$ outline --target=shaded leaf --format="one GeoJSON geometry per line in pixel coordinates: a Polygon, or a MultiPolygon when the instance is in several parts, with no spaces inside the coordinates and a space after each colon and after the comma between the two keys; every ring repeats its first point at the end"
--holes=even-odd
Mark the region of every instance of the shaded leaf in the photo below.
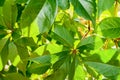
{"type": "Polygon", "coordinates": [[[17,73],[9,73],[4,75],[6,76],[2,79],[5,80],[28,80],[28,78],[27,78],[21,74],[17,73]]]}
{"type": "Polygon", "coordinates": [[[118,67],[117,67],[110,65],[96,62],[84,62],[87,64],[92,67],[98,72],[101,74],[102,74],[107,77],[115,76],[119,74],[120,72],[120,68],[118,67]]]}
{"type": "Polygon", "coordinates": [[[46,72],[50,67],[51,65],[50,61],[51,59],[50,55],[44,55],[44,56],[33,58],[29,60],[35,63],[31,63],[30,68],[29,66],[27,71],[30,73],[42,74],[46,72]]]}
{"type": "MultiPolygon", "coordinates": [[[[3,20],[6,26],[4,27],[7,27],[9,29],[13,29],[15,23],[17,18],[17,7],[14,1],[15,0],[6,0],[3,6],[3,20]]],[[[3,24],[3,26],[4,26],[4,25],[3,24]]]]}
{"type": "Polygon", "coordinates": [[[5,1],[6,0],[1,0],[0,2],[0,6],[4,6],[3,5],[5,1]]]}

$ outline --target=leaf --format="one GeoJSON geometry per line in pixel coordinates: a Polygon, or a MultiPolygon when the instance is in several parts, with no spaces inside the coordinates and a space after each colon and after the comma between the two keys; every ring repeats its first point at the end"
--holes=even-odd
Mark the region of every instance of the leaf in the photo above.
{"type": "Polygon", "coordinates": [[[0,39],[1,39],[7,35],[7,31],[3,30],[5,29],[0,29],[0,39]]]}
{"type": "Polygon", "coordinates": [[[16,3],[21,3],[19,4],[24,3],[25,3],[29,0],[16,0],[16,3]]]}
{"type": "Polygon", "coordinates": [[[29,57],[29,53],[27,47],[23,46],[20,46],[16,44],[17,50],[19,55],[22,61],[23,60],[24,61],[25,60],[29,57]]]}
{"type": "Polygon", "coordinates": [[[85,80],[86,74],[86,72],[84,70],[82,65],[77,65],[75,72],[74,80],[85,80]]]}
{"type": "Polygon", "coordinates": [[[6,0],[1,0],[0,3],[0,7],[3,6],[3,5],[5,1],[6,0]]]}
{"type": "Polygon", "coordinates": [[[120,22],[120,18],[118,17],[109,17],[111,18],[107,18],[101,21],[99,25],[99,26],[104,37],[109,38],[119,38],[120,36],[120,30],[119,32],[120,26],[119,27],[120,22]]]}
{"type": "Polygon", "coordinates": [[[102,62],[107,63],[110,59],[111,61],[111,59],[115,54],[117,50],[111,49],[107,49],[109,50],[101,50],[98,54],[100,57],[102,61],[102,62]]]}
{"type": "Polygon", "coordinates": [[[15,60],[15,59],[17,56],[18,55],[17,48],[14,43],[11,42],[9,45],[9,54],[8,58],[11,62],[12,64],[15,60]]]}
{"type": "Polygon", "coordinates": [[[8,50],[9,39],[4,39],[0,41],[1,44],[0,49],[0,72],[6,64],[8,60],[8,54],[9,48],[8,50]],[[4,43],[1,43],[2,42],[4,43]]]}
{"type": "Polygon", "coordinates": [[[30,59],[30,61],[35,62],[31,64],[30,67],[29,66],[27,71],[30,73],[42,74],[46,72],[50,67],[51,65],[50,61],[51,59],[50,55],[45,55],[43,56],[30,59]]]}
{"type": "Polygon", "coordinates": [[[92,67],[98,72],[101,74],[102,74],[106,77],[109,77],[118,75],[120,72],[120,68],[110,65],[96,62],[85,62],[86,64],[92,67]]]}
{"type": "Polygon", "coordinates": [[[50,63],[48,64],[44,64],[40,65],[42,64],[32,63],[28,69],[28,71],[27,69],[28,73],[34,74],[32,73],[37,74],[43,74],[44,73],[50,68],[51,64],[50,63]]]}
{"type": "Polygon", "coordinates": [[[55,71],[50,75],[45,78],[45,80],[65,80],[66,77],[69,69],[70,64],[69,61],[70,63],[70,58],[68,56],[65,61],[60,67],[60,68],[55,71]],[[59,75],[59,76],[58,77],[58,75],[59,75]]]}
{"type": "MultiPolygon", "coordinates": [[[[14,0],[6,0],[3,6],[3,10],[2,8],[3,12],[3,19],[5,24],[8,29],[13,29],[15,23],[17,18],[17,8],[15,3],[14,0]]],[[[4,26],[4,25],[3,24],[3,26],[4,26]]]]}
{"type": "Polygon", "coordinates": [[[21,74],[19,73],[8,73],[4,75],[6,76],[2,79],[5,80],[30,80],[21,74]]]}
{"type": "Polygon", "coordinates": [[[58,5],[56,1],[57,0],[46,0],[46,1],[43,7],[38,16],[37,20],[40,32],[41,33],[48,32],[50,28],[54,22],[55,17],[56,17],[58,5]]]}
{"type": "Polygon", "coordinates": [[[70,3],[69,0],[56,0],[58,1],[58,5],[61,9],[65,10],[69,8],[70,7],[70,3]]]}
{"type": "Polygon", "coordinates": [[[45,2],[45,0],[30,0],[29,2],[23,11],[21,17],[21,23],[20,21],[21,24],[20,25],[22,28],[27,26],[31,26],[30,25],[34,20],[37,16],[39,12],[42,8],[45,2]]]}
{"type": "Polygon", "coordinates": [[[23,37],[18,39],[15,41],[15,45],[16,44],[19,46],[24,47],[28,46],[33,50],[35,50],[38,46],[35,42],[32,37],[23,37]]]}
{"type": "Polygon", "coordinates": [[[68,80],[73,80],[75,74],[75,70],[76,66],[75,68],[76,60],[76,55],[75,57],[74,55],[73,60],[70,65],[70,69],[69,73],[68,80]]]}
{"type": "Polygon", "coordinates": [[[80,51],[87,50],[92,50],[101,48],[103,45],[102,39],[100,37],[96,36],[90,36],[81,40],[77,47],[78,47],[80,51]]]}
{"type": "Polygon", "coordinates": [[[64,68],[66,67],[62,68],[59,69],[59,70],[48,76],[43,80],[65,80],[67,74],[66,73],[64,68]]]}
{"type": "Polygon", "coordinates": [[[53,33],[53,38],[60,42],[64,45],[68,47],[73,47],[74,39],[66,28],[62,26],[58,25],[56,25],[53,33]]]}
{"type": "Polygon", "coordinates": [[[74,7],[75,12],[80,16],[84,17],[86,19],[94,21],[95,14],[96,10],[95,7],[96,5],[95,0],[71,0],[72,4],[74,7]]]}
{"type": "Polygon", "coordinates": [[[66,60],[66,59],[68,56],[69,51],[65,51],[61,52],[54,55],[59,56],[59,59],[54,63],[52,68],[53,68],[54,71],[56,71],[63,65],[66,60]]]}
{"type": "Polygon", "coordinates": [[[29,60],[33,62],[42,64],[47,63],[49,63],[51,59],[50,55],[46,55],[42,56],[30,59],[29,60]]]}
{"type": "Polygon", "coordinates": [[[98,16],[100,16],[100,15],[103,11],[108,9],[112,7],[115,1],[116,0],[110,0],[112,1],[108,0],[98,0],[98,16]],[[106,5],[106,3],[107,3],[107,4],[106,5]]]}

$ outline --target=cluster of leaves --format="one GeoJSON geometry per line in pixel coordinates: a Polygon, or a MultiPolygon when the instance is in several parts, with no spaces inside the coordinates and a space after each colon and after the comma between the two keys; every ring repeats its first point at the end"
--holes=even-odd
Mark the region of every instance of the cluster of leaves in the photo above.
{"type": "Polygon", "coordinates": [[[27,80],[31,79],[31,80],[35,79],[46,80],[85,80],[101,80],[105,79],[106,80],[110,79],[115,80],[119,80],[120,74],[120,49],[119,51],[120,43],[120,33],[119,29],[120,19],[118,16],[119,10],[119,4],[120,0],[0,0],[0,79],[5,80],[27,80]]]}

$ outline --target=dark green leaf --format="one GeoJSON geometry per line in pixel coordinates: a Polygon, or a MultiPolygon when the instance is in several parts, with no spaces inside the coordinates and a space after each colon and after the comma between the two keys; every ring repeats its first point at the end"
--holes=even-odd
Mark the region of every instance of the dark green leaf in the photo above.
{"type": "MultiPolygon", "coordinates": [[[[3,20],[7,28],[8,27],[9,29],[13,29],[15,23],[17,18],[17,8],[15,3],[14,0],[6,0],[3,6],[3,19],[5,20],[3,20]]],[[[3,26],[4,26],[4,25],[3,24],[3,26]]]]}
{"type": "Polygon", "coordinates": [[[98,13],[99,17],[100,15],[103,11],[108,9],[112,7],[114,3],[115,0],[110,0],[112,1],[108,0],[98,0],[98,13]],[[107,3],[107,4],[106,5],[106,3],[107,3]]]}
{"type": "Polygon", "coordinates": [[[94,21],[95,14],[96,10],[95,6],[96,6],[95,0],[71,0],[72,4],[74,7],[74,9],[78,15],[90,20],[94,21]]]}
{"type": "Polygon", "coordinates": [[[70,7],[70,3],[69,0],[57,0],[58,2],[58,6],[62,9],[64,10],[69,8],[70,7]]]}
{"type": "Polygon", "coordinates": [[[50,55],[46,55],[42,56],[30,59],[30,61],[37,63],[44,64],[45,63],[49,63],[51,59],[50,55]]]}
{"type": "Polygon", "coordinates": [[[82,39],[78,45],[78,47],[80,50],[81,51],[86,50],[84,49],[88,50],[92,50],[101,48],[103,45],[102,39],[100,37],[96,36],[89,36],[89,37],[82,39]]]}
{"type": "Polygon", "coordinates": [[[20,24],[21,22],[20,26],[23,27],[30,26],[30,25],[37,16],[39,12],[42,8],[45,2],[45,0],[30,0],[29,2],[23,11],[22,15],[21,16],[21,20],[20,24]]]}
{"type": "Polygon", "coordinates": [[[68,51],[64,51],[56,54],[54,55],[59,56],[59,60],[56,61],[53,65],[53,70],[55,71],[59,69],[65,61],[67,57],[69,52],[68,51]]]}
{"type": "Polygon", "coordinates": [[[16,40],[15,43],[16,44],[19,46],[24,47],[28,46],[33,50],[37,48],[38,46],[35,42],[32,37],[23,37],[21,38],[16,40]]]}
{"type": "Polygon", "coordinates": [[[46,0],[46,1],[43,7],[38,16],[37,20],[40,32],[41,33],[48,32],[53,23],[57,13],[57,10],[58,6],[56,0],[46,0]]]}
{"type": "Polygon", "coordinates": [[[76,66],[75,68],[76,61],[76,57],[74,55],[73,60],[72,62],[71,62],[69,74],[68,78],[69,80],[73,80],[74,79],[75,71],[76,66]]]}
{"type": "Polygon", "coordinates": [[[74,39],[66,28],[62,26],[56,25],[53,33],[53,38],[60,42],[66,46],[71,47],[73,47],[74,39]]]}
{"type": "Polygon", "coordinates": [[[107,18],[101,21],[99,25],[99,26],[104,37],[109,38],[119,38],[120,36],[120,30],[119,32],[120,29],[120,25],[119,27],[120,22],[120,18],[118,17],[109,17],[111,18],[107,18]]]}
{"type": "Polygon", "coordinates": [[[84,62],[87,64],[92,67],[98,72],[101,74],[102,74],[107,77],[115,76],[119,74],[120,72],[120,68],[110,65],[96,62],[84,62]]]}
{"type": "Polygon", "coordinates": [[[0,6],[4,6],[3,5],[5,1],[6,0],[1,0],[0,2],[0,6]]]}
{"type": "Polygon", "coordinates": [[[32,63],[28,69],[28,71],[27,69],[28,73],[43,74],[44,73],[50,68],[51,64],[49,63],[50,64],[46,63],[48,64],[42,64],[32,63]]]}
{"type": "Polygon", "coordinates": [[[31,73],[42,74],[46,72],[50,67],[51,65],[50,61],[51,59],[50,55],[45,55],[43,56],[30,59],[30,61],[35,62],[31,64],[29,68],[28,66],[28,72],[31,73]]]}

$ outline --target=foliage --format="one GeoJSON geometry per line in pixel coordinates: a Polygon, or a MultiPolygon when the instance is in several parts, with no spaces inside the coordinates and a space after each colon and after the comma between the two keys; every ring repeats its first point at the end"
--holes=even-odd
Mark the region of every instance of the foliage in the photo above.
{"type": "Polygon", "coordinates": [[[0,0],[0,80],[39,80],[37,79],[44,80],[119,80],[120,74],[120,30],[120,17],[119,19],[120,13],[120,0],[0,0]]]}

